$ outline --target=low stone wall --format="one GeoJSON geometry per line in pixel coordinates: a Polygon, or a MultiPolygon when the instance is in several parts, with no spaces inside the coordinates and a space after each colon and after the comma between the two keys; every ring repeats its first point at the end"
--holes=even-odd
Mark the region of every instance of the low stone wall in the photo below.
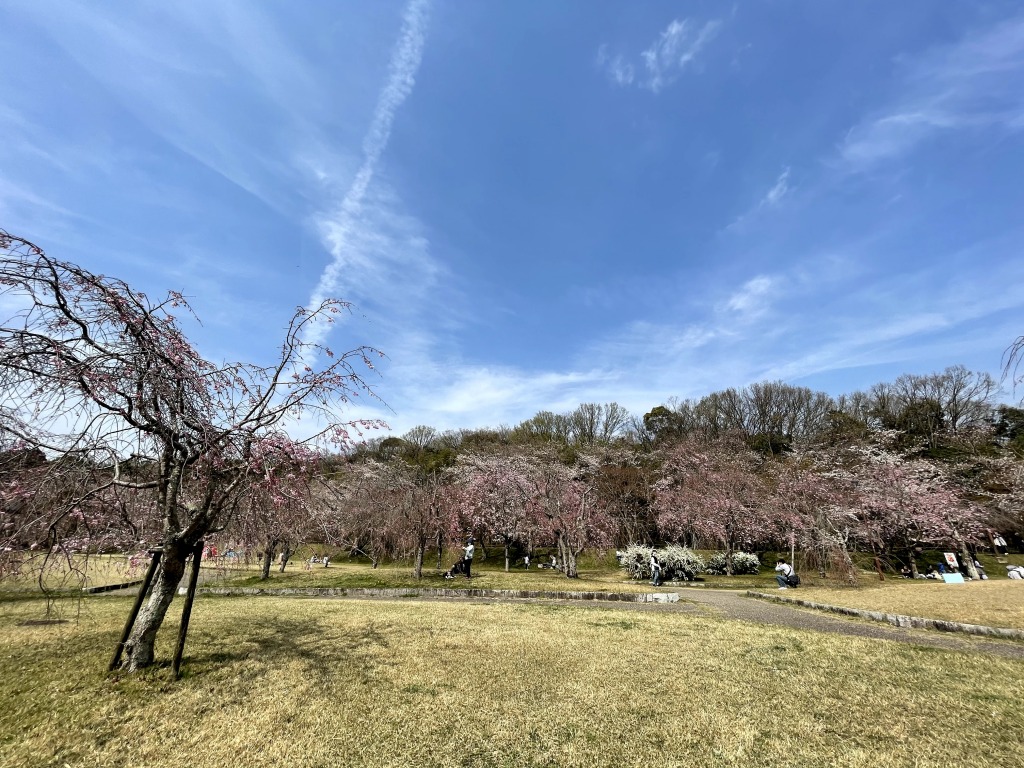
{"type": "Polygon", "coordinates": [[[1024,640],[1024,630],[993,627],[897,614],[818,603],[808,600],[747,590],[748,596],[780,603],[791,604],[816,610],[867,619],[905,628],[926,629],[1016,640],[1024,640]]]}
{"type": "Polygon", "coordinates": [[[674,593],[628,593],[581,591],[555,591],[419,588],[287,588],[267,589],[255,587],[204,587],[196,590],[199,595],[289,596],[342,597],[437,598],[547,599],[556,600],[626,602],[675,603],[680,598],[674,593]]]}
{"type": "Polygon", "coordinates": [[[82,588],[82,593],[93,594],[107,592],[136,587],[142,585],[144,580],[140,579],[124,583],[87,587],[82,588]]]}

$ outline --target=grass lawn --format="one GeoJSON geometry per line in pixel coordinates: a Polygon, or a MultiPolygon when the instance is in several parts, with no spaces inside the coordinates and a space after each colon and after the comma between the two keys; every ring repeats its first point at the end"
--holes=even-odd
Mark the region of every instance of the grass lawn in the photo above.
{"type": "MultiPolygon", "coordinates": [[[[474,562],[471,580],[460,577],[446,581],[437,569],[424,567],[422,579],[414,579],[410,565],[382,565],[375,569],[364,563],[341,560],[330,563],[328,568],[315,564],[307,571],[304,562],[291,563],[283,574],[273,567],[269,580],[260,581],[258,567],[252,566],[248,570],[227,572],[223,584],[230,586],[255,586],[270,589],[289,587],[344,587],[383,588],[389,587],[517,590],[565,591],[646,592],[671,590],[673,585],[667,584],[656,590],[646,581],[631,581],[618,566],[602,560],[581,562],[579,579],[568,579],[559,571],[534,567],[529,570],[515,568],[505,573],[502,560],[491,558],[484,562],[474,562]]],[[[702,576],[700,581],[710,586],[751,589],[775,586],[774,574],[770,569],[757,576],[728,577],[702,576]]]]}
{"type": "Polygon", "coordinates": [[[6,575],[0,583],[0,592],[40,592],[39,575],[42,570],[44,588],[58,592],[78,592],[84,587],[99,586],[122,583],[143,578],[148,561],[133,567],[128,556],[123,554],[62,557],[56,556],[44,562],[43,554],[26,553],[19,575],[6,575]]]}
{"type": "Polygon", "coordinates": [[[835,605],[991,626],[1024,629],[1024,582],[1005,579],[967,582],[963,584],[949,584],[928,580],[906,580],[889,578],[885,582],[871,581],[865,578],[859,588],[843,588],[810,586],[779,594],[835,605]]]}
{"type": "MultiPolygon", "coordinates": [[[[819,634],[680,613],[537,605],[266,598],[201,598],[196,602],[182,680],[171,682],[166,667],[135,677],[107,677],[103,671],[130,602],[125,597],[93,597],[67,605],[69,624],[27,627],[23,621],[42,617],[43,602],[0,602],[0,671],[5,697],[0,712],[0,762],[7,768],[34,766],[308,766],[621,766],[684,765],[801,766],[1016,765],[1024,747],[1024,721],[1019,712],[1024,663],[872,640],[819,634]]],[[[170,622],[161,633],[160,657],[169,658],[176,627],[170,622]]]]}

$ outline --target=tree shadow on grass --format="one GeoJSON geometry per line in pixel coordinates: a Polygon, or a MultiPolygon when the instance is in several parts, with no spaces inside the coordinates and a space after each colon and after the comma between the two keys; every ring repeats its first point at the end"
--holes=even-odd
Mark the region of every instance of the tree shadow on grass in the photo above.
{"type": "Polygon", "coordinates": [[[326,679],[333,676],[334,671],[343,668],[349,677],[353,674],[368,681],[377,667],[386,661],[380,651],[390,648],[386,627],[372,622],[364,626],[345,629],[326,625],[317,618],[302,620],[269,616],[264,623],[240,628],[229,637],[207,630],[196,633],[202,647],[209,650],[189,653],[187,645],[182,670],[189,676],[202,675],[210,669],[231,665],[244,669],[248,667],[254,677],[261,676],[264,668],[279,666],[298,661],[305,666],[307,676],[326,679]]]}

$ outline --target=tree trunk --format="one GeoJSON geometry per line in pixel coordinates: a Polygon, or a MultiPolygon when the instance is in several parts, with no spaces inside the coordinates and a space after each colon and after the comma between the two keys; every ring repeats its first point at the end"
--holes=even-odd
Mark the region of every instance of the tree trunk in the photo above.
{"type": "Polygon", "coordinates": [[[563,564],[563,570],[566,576],[573,579],[578,578],[577,561],[576,556],[566,541],[562,533],[559,531],[557,543],[560,558],[563,564]]]}
{"type": "Polygon", "coordinates": [[[731,535],[727,535],[726,540],[726,575],[730,577],[733,576],[733,541],[731,535]]]}
{"type": "Polygon", "coordinates": [[[191,547],[175,544],[164,547],[159,572],[156,578],[150,595],[140,612],[123,650],[121,669],[130,672],[138,671],[152,665],[155,657],[154,648],[156,637],[176,592],[177,587],[185,571],[186,559],[191,547]]]}
{"type": "Polygon", "coordinates": [[[417,545],[415,554],[414,573],[415,578],[420,579],[422,578],[423,565],[425,556],[427,538],[425,532],[420,532],[417,538],[417,545]]]}
{"type": "Polygon", "coordinates": [[[510,568],[510,541],[508,537],[505,537],[504,546],[505,572],[509,572],[510,568]]]}
{"type": "Polygon", "coordinates": [[[909,547],[908,552],[911,574],[913,579],[917,579],[919,575],[916,560],[914,553],[914,547],[909,547]]]}
{"type": "Polygon", "coordinates": [[[266,543],[262,558],[261,575],[261,580],[268,580],[274,552],[276,547],[276,542],[270,542],[266,543]]]}
{"type": "Polygon", "coordinates": [[[979,580],[980,576],[974,565],[974,559],[970,554],[969,550],[965,541],[957,535],[957,543],[959,547],[961,558],[965,565],[971,579],[975,580],[979,580]]]}
{"type": "Polygon", "coordinates": [[[844,575],[846,582],[851,585],[856,584],[857,580],[857,570],[853,563],[852,559],[844,541],[839,548],[844,575]]]}
{"type": "Polygon", "coordinates": [[[283,574],[287,565],[292,554],[293,554],[289,544],[285,543],[284,547],[281,554],[281,561],[279,571],[283,574]]]}
{"type": "Polygon", "coordinates": [[[443,570],[443,542],[441,530],[439,528],[436,534],[437,562],[437,570],[443,570]]]}

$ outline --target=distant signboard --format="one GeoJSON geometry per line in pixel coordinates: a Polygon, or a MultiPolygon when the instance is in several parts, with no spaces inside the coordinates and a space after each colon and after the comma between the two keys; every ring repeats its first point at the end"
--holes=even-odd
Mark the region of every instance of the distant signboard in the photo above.
{"type": "Polygon", "coordinates": [[[959,565],[957,559],[954,553],[946,552],[944,555],[947,564],[954,569],[959,570],[959,565]]]}

